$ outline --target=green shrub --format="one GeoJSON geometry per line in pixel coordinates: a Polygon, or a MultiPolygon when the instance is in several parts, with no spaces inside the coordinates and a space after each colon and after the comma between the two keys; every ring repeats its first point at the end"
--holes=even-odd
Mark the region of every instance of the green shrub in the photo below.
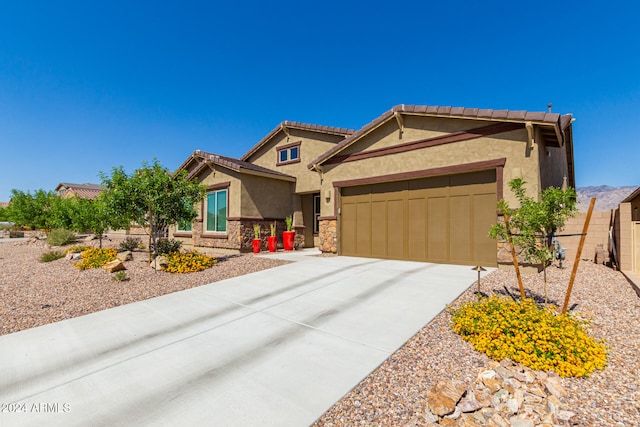
{"type": "Polygon", "coordinates": [[[607,348],[604,343],[589,336],[584,327],[586,322],[580,320],[570,314],[556,314],[552,307],[539,308],[531,298],[520,302],[495,296],[476,302],[467,303],[452,312],[452,328],[476,349],[497,360],[508,358],[536,370],[551,370],[563,377],[575,377],[587,376],[596,369],[602,369],[606,366],[607,348]]]}
{"type": "Polygon", "coordinates": [[[81,270],[101,267],[111,261],[115,260],[117,255],[117,251],[113,248],[91,248],[82,252],[82,261],[75,265],[81,270]]]}
{"type": "Polygon", "coordinates": [[[156,243],[156,251],[157,255],[165,255],[174,252],[178,252],[182,246],[182,242],[178,240],[174,239],[166,239],[158,239],[156,243]]]}
{"type": "Polygon", "coordinates": [[[142,238],[132,237],[126,237],[124,241],[119,243],[119,248],[123,251],[133,251],[138,248],[139,248],[142,242],[142,238]]]}
{"type": "Polygon", "coordinates": [[[81,245],[74,245],[64,250],[67,253],[79,253],[92,248],[91,246],[81,245]]]}
{"type": "Polygon", "coordinates": [[[127,271],[121,270],[112,274],[112,280],[119,281],[128,281],[129,279],[127,276],[126,272],[127,271]]]}
{"type": "Polygon", "coordinates": [[[41,262],[50,262],[65,257],[65,253],[60,251],[54,251],[56,250],[48,252],[42,254],[39,260],[41,262]]]}
{"type": "Polygon", "coordinates": [[[76,240],[76,235],[72,231],[64,229],[52,229],[48,234],[47,239],[47,243],[52,246],[63,246],[72,243],[76,240]]]}

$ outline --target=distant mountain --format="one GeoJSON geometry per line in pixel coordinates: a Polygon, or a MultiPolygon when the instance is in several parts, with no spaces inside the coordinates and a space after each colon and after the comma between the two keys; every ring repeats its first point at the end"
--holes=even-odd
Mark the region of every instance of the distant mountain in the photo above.
{"type": "Polygon", "coordinates": [[[617,207],[622,200],[623,200],[639,187],[637,186],[631,186],[613,187],[605,185],[599,186],[576,187],[576,191],[578,195],[578,210],[585,213],[588,209],[591,197],[596,197],[596,202],[594,211],[608,211],[617,207]]]}

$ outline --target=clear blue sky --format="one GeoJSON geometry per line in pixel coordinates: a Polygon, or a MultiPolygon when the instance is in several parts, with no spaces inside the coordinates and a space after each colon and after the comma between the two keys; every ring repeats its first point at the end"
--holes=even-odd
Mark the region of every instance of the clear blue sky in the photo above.
{"type": "Polygon", "coordinates": [[[551,101],[554,112],[575,114],[574,133],[577,185],[640,185],[640,56],[639,3],[634,1],[595,2],[429,1],[379,2],[326,1],[312,2],[101,1],[6,1],[0,7],[0,201],[8,201],[11,188],[23,190],[54,189],[59,182],[100,183],[98,173],[122,164],[129,172],[155,157],[172,171],[196,148],[237,158],[283,120],[288,120],[357,129],[396,104],[444,105],[515,110],[544,111],[551,101]]]}

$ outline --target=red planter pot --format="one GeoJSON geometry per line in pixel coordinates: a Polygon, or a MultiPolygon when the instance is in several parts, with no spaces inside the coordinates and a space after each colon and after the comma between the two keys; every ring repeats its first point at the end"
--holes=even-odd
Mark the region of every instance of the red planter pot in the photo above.
{"type": "Polygon", "coordinates": [[[259,253],[261,249],[262,240],[260,239],[253,239],[253,253],[259,253]]]}
{"type": "Polygon", "coordinates": [[[294,231],[284,231],[283,234],[283,242],[284,250],[286,251],[290,251],[294,249],[294,245],[295,233],[294,231]]]}
{"type": "Polygon", "coordinates": [[[268,239],[268,248],[269,252],[276,252],[277,244],[277,236],[269,236],[268,239]]]}

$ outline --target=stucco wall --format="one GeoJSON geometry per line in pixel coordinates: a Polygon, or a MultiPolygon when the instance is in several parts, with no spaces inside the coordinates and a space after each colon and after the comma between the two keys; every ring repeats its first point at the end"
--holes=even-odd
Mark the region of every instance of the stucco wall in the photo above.
{"type": "Polygon", "coordinates": [[[239,216],[254,218],[283,218],[292,213],[292,193],[295,183],[291,182],[249,175],[244,174],[241,187],[242,191],[241,198],[241,211],[239,216]]]}
{"type": "Polygon", "coordinates": [[[320,177],[318,173],[310,171],[306,166],[312,161],[344,139],[342,136],[325,134],[295,129],[291,129],[289,138],[285,133],[281,131],[248,159],[252,163],[269,169],[296,177],[295,192],[300,193],[318,191],[320,187],[320,177]],[[300,149],[300,162],[282,165],[278,166],[278,161],[277,154],[278,148],[295,142],[301,142],[300,149]]]}

